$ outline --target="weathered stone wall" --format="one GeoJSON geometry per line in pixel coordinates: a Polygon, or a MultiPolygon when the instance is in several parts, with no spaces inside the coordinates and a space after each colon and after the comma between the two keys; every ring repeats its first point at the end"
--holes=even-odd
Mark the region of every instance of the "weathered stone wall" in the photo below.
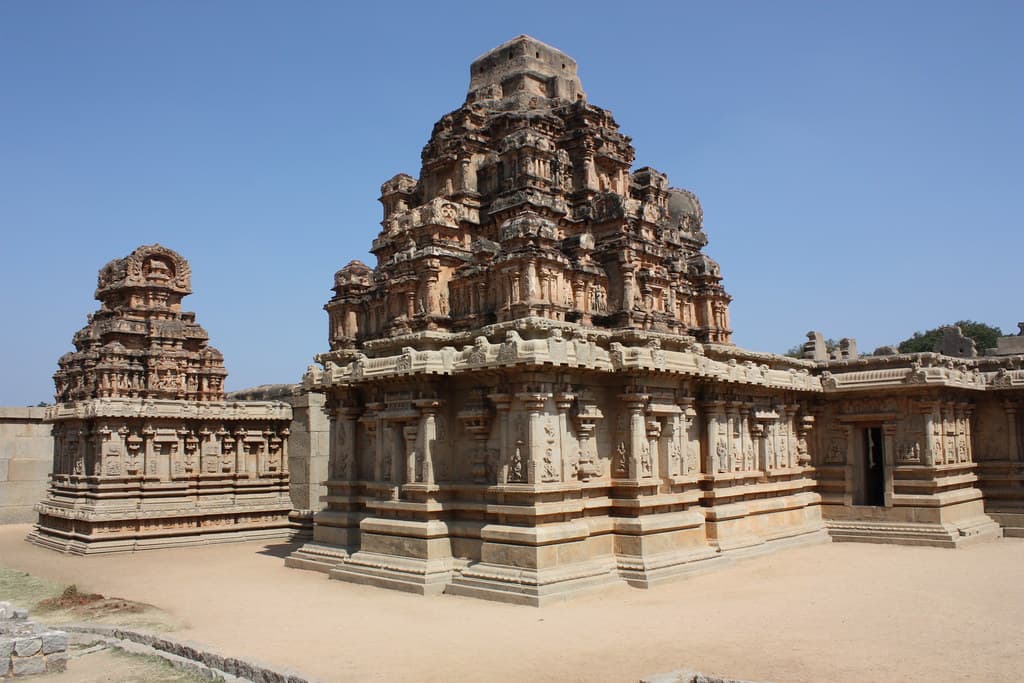
{"type": "Polygon", "coordinates": [[[52,460],[53,444],[50,425],[43,422],[46,408],[0,407],[0,524],[31,522],[35,520],[34,505],[45,497],[52,460]]]}
{"type": "Polygon", "coordinates": [[[293,507],[299,510],[318,510],[322,507],[321,498],[327,494],[325,483],[328,478],[328,468],[330,432],[324,394],[313,392],[292,396],[286,399],[292,406],[293,418],[290,426],[289,449],[290,492],[293,507]]]}

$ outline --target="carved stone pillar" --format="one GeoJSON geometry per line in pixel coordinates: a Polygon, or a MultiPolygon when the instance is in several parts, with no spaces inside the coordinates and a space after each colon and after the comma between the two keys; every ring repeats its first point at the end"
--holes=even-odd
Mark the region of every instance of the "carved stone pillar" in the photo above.
{"type": "Polygon", "coordinates": [[[510,432],[509,419],[512,397],[505,393],[498,392],[487,395],[495,406],[498,418],[498,440],[499,458],[497,476],[497,484],[509,484],[509,472],[512,453],[510,449],[510,432]]]}
{"type": "Polygon", "coordinates": [[[750,422],[750,430],[754,451],[754,469],[766,472],[768,470],[765,426],[762,421],[755,419],[750,422]]]}
{"type": "Polygon", "coordinates": [[[897,430],[897,424],[891,421],[883,424],[882,428],[884,443],[884,467],[883,471],[885,475],[884,490],[884,506],[891,507],[893,503],[894,483],[893,471],[895,448],[895,438],[897,430]]]}
{"type": "Polygon", "coordinates": [[[557,412],[557,432],[558,448],[560,456],[560,480],[567,483],[573,476],[573,462],[569,455],[569,446],[567,442],[569,438],[568,412],[576,398],[575,394],[567,392],[562,392],[554,394],[554,399],[557,412]]]}
{"type": "Polygon", "coordinates": [[[1003,404],[1007,419],[1007,439],[1008,459],[1011,461],[1022,461],[1022,456],[1019,440],[1018,415],[1018,404],[1014,401],[1006,400],[1003,404]]]}
{"type": "Polygon", "coordinates": [[[619,395],[628,412],[628,434],[627,469],[626,474],[628,479],[636,480],[648,475],[643,474],[650,469],[649,461],[651,457],[644,414],[648,396],[637,392],[630,392],[619,395]]]}
{"type": "Polygon", "coordinates": [[[922,456],[922,464],[929,466],[933,466],[940,462],[941,454],[936,453],[938,445],[935,438],[936,428],[936,415],[937,409],[936,404],[929,402],[922,402],[921,407],[923,411],[924,435],[923,451],[922,456]]]}
{"type": "Polygon", "coordinates": [[[702,407],[704,408],[706,425],[705,430],[707,447],[702,468],[708,474],[727,471],[728,463],[726,448],[722,431],[722,424],[725,402],[715,400],[703,402],[702,407]]]}
{"type": "Polygon", "coordinates": [[[401,435],[403,445],[402,452],[404,456],[405,474],[404,483],[411,483],[423,481],[426,467],[418,447],[419,426],[412,423],[396,423],[394,427],[396,433],[401,435]]]}
{"type": "Polygon", "coordinates": [[[646,420],[645,427],[647,439],[646,457],[641,458],[641,476],[657,478],[659,475],[659,443],[662,431],[662,427],[660,421],[655,417],[651,416],[646,420]]]}
{"type": "Polygon", "coordinates": [[[359,465],[359,451],[357,439],[357,426],[361,411],[355,407],[340,408],[336,413],[337,417],[337,432],[336,477],[348,481],[354,481],[360,478],[359,465]]]}
{"type": "Polygon", "coordinates": [[[800,408],[799,404],[787,404],[784,422],[786,451],[786,467],[792,468],[796,466],[798,454],[797,441],[796,417],[800,408]]]}
{"type": "Polygon", "coordinates": [[[528,391],[517,394],[517,398],[521,401],[528,414],[526,443],[520,446],[525,446],[525,454],[520,450],[520,456],[525,460],[526,474],[526,483],[535,484],[540,482],[543,469],[544,441],[542,418],[547,399],[552,398],[550,393],[528,391]]]}
{"type": "Polygon", "coordinates": [[[622,293],[621,310],[630,312],[633,308],[633,300],[635,296],[635,290],[636,286],[635,279],[635,265],[629,263],[625,263],[621,266],[622,270],[622,293]]]}
{"type": "Polygon", "coordinates": [[[140,435],[143,441],[142,448],[144,463],[144,469],[146,476],[157,477],[162,481],[166,481],[168,477],[168,470],[167,463],[158,457],[155,448],[154,439],[155,431],[151,424],[147,423],[143,425],[140,435]]]}
{"type": "Polygon", "coordinates": [[[812,415],[804,415],[800,421],[797,436],[797,465],[802,466],[807,466],[811,465],[812,457],[810,445],[813,441],[809,437],[811,431],[816,421],[816,417],[812,415]]]}
{"type": "Polygon", "coordinates": [[[943,404],[942,411],[942,430],[943,464],[951,464],[957,462],[956,447],[956,430],[954,410],[951,404],[943,404]]]}
{"type": "Polygon", "coordinates": [[[603,414],[593,402],[580,400],[575,417],[575,421],[579,443],[579,456],[576,475],[580,480],[585,481],[602,474],[596,454],[596,439],[595,435],[597,422],[603,418],[603,414]]]}
{"type": "MultiPolygon", "coordinates": [[[[235,456],[235,471],[240,475],[244,475],[249,476],[253,474],[248,466],[245,440],[247,433],[246,429],[239,427],[233,431],[235,456]]],[[[172,463],[176,459],[172,449],[171,459],[172,463]]],[[[177,469],[172,465],[172,473],[177,469]]]]}
{"type": "Polygon", "coordinates": [[[458,413],[457,418],[463,425],[464,430],[473,437],[475,441],[471,473],[474,482],[480,484],[489,483],[498,472],[490,473],[488,465],[487,443],[491,430],[491,416],[482,401],[466,408],[458,413]]]}
{"type": "Polygon", "coordinates": [[[436,447],[437,432],[436,417],[441,405],[441,401],[433,398],[418,399],[415,403],[421,413],[419,429],[420,435],[420,455],[422,462],[420,470],[420,477],[416,480],[429,484],[435,484],[434,451],[436,447]]]}
{"type": "Polygon", "coordinates": [[[534,303],[538,296],[538,278],[536,265],[535,261],[531,259],[527,263],[524,276],[525,276],[524,299],[527,303],[534,303]]]}
{"type": "MultiPolygon", "coordinates": [[[[372,470],[364,475],[375,481],[381,481],[384,473],[382,467],[382,438],[379,417],[377,413],[377,408],[380,404],[368,403],[364,412],[358,419],[358,423],[363,428],[371,456],[372,470]]],[[[332,452],[332,476],[340,477],[342,466],[340,461],[332,452]]]]}
{"type": "Polygon", "coordinates": [[[697,412],[694,406],[694,399],[687,397],[679,399],[681,411],[680,415],[682,428],[680,433],[681,445],[681,468],[680,473],[685,476],[696,473],[700,468],[699,437],[694,431],[700,429],[696,421],[697,412]]]}

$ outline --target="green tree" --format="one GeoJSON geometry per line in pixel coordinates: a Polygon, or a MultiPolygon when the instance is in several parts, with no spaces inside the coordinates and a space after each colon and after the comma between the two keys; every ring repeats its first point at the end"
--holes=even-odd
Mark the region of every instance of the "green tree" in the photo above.
{"type": "Polygon", "coordinates": [[[979,352],[984,349],[997,347],[997,338],[1003,335],[1002,330],[998,327],[968,320],[962,320],[948,325],[943,325],[923,332],[917,331],[909,338],[901,342],[898,347],[899,353],[932,352],[941,337],[943,327],[958,326],[966,337],[973,339],[979,352]]]}

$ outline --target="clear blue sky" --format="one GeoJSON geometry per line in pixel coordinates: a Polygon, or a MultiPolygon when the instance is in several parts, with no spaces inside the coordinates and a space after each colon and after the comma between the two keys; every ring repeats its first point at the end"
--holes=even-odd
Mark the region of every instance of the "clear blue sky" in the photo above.
{"type": "Polygon", "coordinates": [[[214,2],[6,2],[0,3],[0,299],[2,306],[0,406],[52,400],[51,373],[96,303],[92,298],[99,267],[144,243],[161,242],[192,262],[194,295],[185,300],[225,355],[229,388],[298,380],[314,354],[327,349],[325,312],[334,271],[355,257],[374,263],[367,251],[380,221],[379,184],[399,171],[418,175],[419,155],[434,122],[464,100],[471,59],[519,33],[528,33],[574,56],[591,103],[610,109],[637,149],[637,163],[665,171],[673,184],[694,190],[703,202],[710,254],[722,264],[738,345],[781,353],[815,328],[832,337],[853,336],[868,350],[941,323],[969,317],[1013,330],[1023,318],[1021,203],[1024,196],[1024,2],[832,2],[468,3],[214,2]]]}

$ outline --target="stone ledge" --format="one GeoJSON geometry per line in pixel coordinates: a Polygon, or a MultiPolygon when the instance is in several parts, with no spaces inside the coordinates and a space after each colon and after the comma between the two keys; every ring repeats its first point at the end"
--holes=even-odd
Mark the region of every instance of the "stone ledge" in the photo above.
{"type": "Polygon", "coordinates": [[[207,649],[201,644],[189,641],[182,641],[149,632],[95,624],[82,623],[64,625],[65,630],[75,633],[86,633],[98,636],[108,643],[134,653],[144,653],[159,656],[179,668],[183,668],[183,660],[193,663],[192,671],[216,680],[218,677],[228,681],[251,681],[257,683],[322,683],[315,679],[308,678],[290,669],[273,667],[254,660],[225,656],[207,649]]]}

